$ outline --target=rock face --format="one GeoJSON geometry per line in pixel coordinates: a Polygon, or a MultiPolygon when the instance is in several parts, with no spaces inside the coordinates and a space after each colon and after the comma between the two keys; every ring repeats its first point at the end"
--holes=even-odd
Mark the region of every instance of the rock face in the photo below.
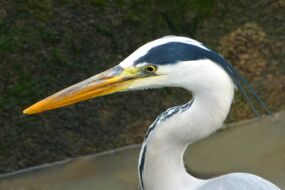
{"type": "MultiPolygon", "coordinates": [[[[247,23],[233,31],[220,39],[220,44],[219,48],[222,55],[226,57],[231,61],[237,62],[236,69],[243,71],[243,73],[247,78],[251,75],[255,76],[260,76],[266,67],[267,61],[265,53],[262,47],[266,47],[266,34],[261,27],[256,24],[258,23],[247,23]]],[[[267,47],[268,49],[271,47],[267,47]]]]}
{"type": "MultiPolygon", "coordinates": [[[[95,0],[89,0],[83,3],[79,0],[58,2],[50,0],[38,1],[34,0],[28,1],[5,0],[0,2],[0,72],[0,153],[0,169],[1,173],[70,157],[98,152],[105,150],[141,142],[147,128],[159,113],[172,106],[184,103],[190,99],[191,94],[179,89],[168,89],[113,95],[62,109],[34,116],[24,116],[20,113],[25,107],[44,97],[69,85],[91,76],[116,64],[142,44],[159,37],[172,34],[188,36],[198,39],[225,56],[250,82],[259,94],[268,104],[272,111],[279,111],[284,105],[285,99],[284,34],[285,28],[284,1],[280,0],[267,1],[263,0],[254,3],[250,1],[240,0],[233,2],[225,1],[217,3],[212,0],[202,1],[191,0],[187,1],[182,0],[168,1],[163,4],[156,1],[147,2],[142,0],[131,1],[95,0]]],[[[237,94],[228,122],[253,117],[253,113],[243,99],[237,94]]]]}
{"type": "MultiPolygon", "coordinates": [[[[264,97],[266,97],[267,102],[271,105],[276,105],[283,101],[285,95],[276,96],[276,93],[285,94],[281,92],[285,89],[284,75],[284,72],[279,70],[280,65],[276,65],[272,59],[274,55],[278,55],[280,53],[282,44],[281,42],[275,43],[273,44],[270,38],[263,29],[257,23],[253,23],[249,22],[241,26],[235,30],[221,38],[219,43],[220,45],[218,49],[220,50],[221,54],[233,63],[236,63],[235,66],[239,71],[241,71],[246,78],[251,79],[254,85],[258,84],[257,89],[264,93],[259,93],[264,97]]],[[[245,118],[249,116],[249,112],[239,108],[234,109],[232,117],[241,118],[245,118]]],[[[238,102],[239,105],[243,103],[238,102]]]]}

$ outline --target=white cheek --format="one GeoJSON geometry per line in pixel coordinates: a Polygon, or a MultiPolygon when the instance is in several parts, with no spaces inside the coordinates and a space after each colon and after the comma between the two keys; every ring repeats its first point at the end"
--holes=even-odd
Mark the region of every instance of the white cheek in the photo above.
{"type": "Polygon", "coordinates": [[[165,83],[167,81],[167,77],[165,76],[160,76],[158,77],[149,77],[141,79],[139,79],[133,82],[128,88],[130,90],[149,89],[152,88],[161,88],[167,86],[165,83]]]}

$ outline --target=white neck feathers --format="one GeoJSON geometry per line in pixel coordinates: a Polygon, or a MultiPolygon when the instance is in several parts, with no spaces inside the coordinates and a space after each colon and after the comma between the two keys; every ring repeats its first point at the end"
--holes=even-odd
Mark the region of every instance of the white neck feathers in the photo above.
{"type": "MultiPolygon", "coordinates": [[[[178,72],[181,76],[170,76],[178,80],[178,85],[193,92],[193,100],[192,105],[185,110],[179,111],[167,118],[154,124],[153,128],[146,138],[141,152],[140,161],[140,173],[143,184],[144,190],[155,190],[159,189],[170,190],[186,190],[196,189],[203,181],[190,176],[185,170],[183,160],[183,155],[187,145],[206,137],[219,129],[222,125],[229,111],[234,93],[234,86],[228,74],[218,65],[208,60],[187,63],[189,62],[178,63],[181,65],[175,67],[182,70],[178,72]]],[[[171,86],[179,86],[174,83],[171,86]]]]}

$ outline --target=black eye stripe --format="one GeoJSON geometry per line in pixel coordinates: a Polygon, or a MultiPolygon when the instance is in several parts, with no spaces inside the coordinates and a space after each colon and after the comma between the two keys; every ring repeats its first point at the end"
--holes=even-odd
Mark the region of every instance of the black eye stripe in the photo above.
{"type": "Polygon", "coordinates": [[[206,49],[200,47],[194,44],[190,44],[181,42],[169,42],[164,44],[156,46],[152,48],[144,55],[138,58],[134,63],[135,64],[146,63],[150,63],[156,65],[164,65],[175,64],[181,61],[194,61],[199,60],[208,59],[214,62],[222,67],[229,75],[232,79],[235,85],[239,86],[238,82],[240,77],[237,76],[237,72],[235,70],[224,58],[214,51],[210,50],[205,47],[206,49]]]}
{"type": "Polygon", "coordinates": [[[145,55],[139,58],[135,61],[135,64],[137,64],[145,62],[157,65],[173,64],[179,61],[197,60],[206,58],[205,57],[204,52],[209,52],[206,50],[201,48],[194,45],[189,44],[180,42],[171,42],[164,44],[154,47],[148,51],[145,55]]]}

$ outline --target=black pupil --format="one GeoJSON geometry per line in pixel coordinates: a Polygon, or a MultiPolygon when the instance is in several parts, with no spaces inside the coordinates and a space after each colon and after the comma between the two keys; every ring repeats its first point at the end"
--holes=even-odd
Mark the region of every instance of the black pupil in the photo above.
{"type": "Polygon", "coordinates": [[[150,66],[149,66],[145,69],[149,72],[153,72],[154,70],[154,68],[150,66]]]}

